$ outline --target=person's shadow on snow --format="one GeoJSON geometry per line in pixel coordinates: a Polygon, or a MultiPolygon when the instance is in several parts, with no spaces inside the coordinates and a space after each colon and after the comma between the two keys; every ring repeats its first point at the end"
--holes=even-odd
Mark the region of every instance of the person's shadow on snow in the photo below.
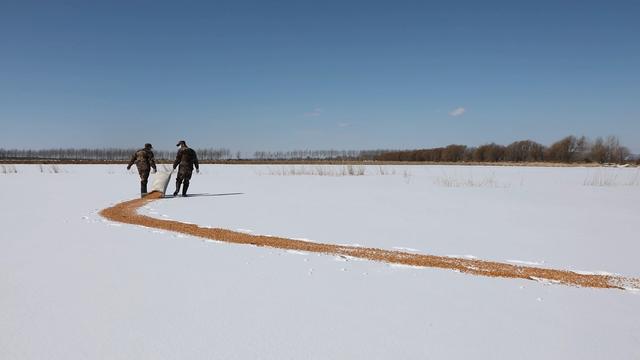
{"type": "MultiPolygon", "coordinates": [[[[227,196],[244,195],[244,193],[237,192],[235,193],[220,193],[216,194],[208,193],[203,193],[187,194],[187,197],[214,197],[227,196]]],[[[182,197],[180,196],[166,195],[165,198],[182,197]]]]}

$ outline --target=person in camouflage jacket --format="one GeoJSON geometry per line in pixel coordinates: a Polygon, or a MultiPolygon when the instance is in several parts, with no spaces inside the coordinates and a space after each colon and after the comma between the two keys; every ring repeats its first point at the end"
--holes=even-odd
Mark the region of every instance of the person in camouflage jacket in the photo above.
{"type": "Polygon", "coordinates": [[[135,162],[141,181],[141,196],[145,196],[147,193],[147,185],[150,171],[152,168],[154,173],[157,171],[154,156],[152,149],[152,145],[148,142],[144,147],[144,148],[136,151],[132,156],[127,168],[128,171],[135,162]]]}
{"type": "Polygon", "coordinates": [[[194,167],[199,174],[199,164],[196,153],[193,149],[189,148],[184,140],[180,140],[176,146],[181,146],[177,153],[176,159],[173,164],[173,169],[179,166],[176,181],[176,189],[173,195],[177,196],[180,190],[182,184],[182,196],[187,196],[187,192],[194,167]]]}

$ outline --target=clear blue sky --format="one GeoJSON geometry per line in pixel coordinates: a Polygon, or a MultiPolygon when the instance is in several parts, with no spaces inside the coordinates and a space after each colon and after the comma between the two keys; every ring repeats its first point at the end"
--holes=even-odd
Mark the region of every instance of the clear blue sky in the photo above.
{"type": "Polygon", "coordinates": [[[0,1],[0,148],[19,148],[140,146],[149,141],[158,149],[171,149],[180,138],[197,147],[225,147],[250,153],[255,150],[409,148],[438,146],[453,143],[476,145],[494,141],[502,144],[528,138],[547,144],[567,134],[594,136],[616,135],[635,152],[640,152],[640,2],[636,1],[346,1],[110,1],[0,1]]]}

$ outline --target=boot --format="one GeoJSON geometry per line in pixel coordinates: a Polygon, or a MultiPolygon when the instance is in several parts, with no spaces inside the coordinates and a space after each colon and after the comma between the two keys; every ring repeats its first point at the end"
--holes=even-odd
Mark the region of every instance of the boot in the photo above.
{"type": "Polygon", "coordinates": [[[180,180],[176,180],[176,189],[174,193],[173,194],[174,198],[175,197],[178,195],[180,188],[182,182],[180,180]]]}
{"type": "Polygon", "coordinates": [[[185,197],[187,196],[187,191],[189,187],[189,183],[187,183],[185,182],[182,189],[182,196],[185,197]]]}
{"type": "Polygon", "coordinates": [[[147,195],[147,184],[143,184],[145,183],[141,184],[141,197],[143,197],[147,195]]]}

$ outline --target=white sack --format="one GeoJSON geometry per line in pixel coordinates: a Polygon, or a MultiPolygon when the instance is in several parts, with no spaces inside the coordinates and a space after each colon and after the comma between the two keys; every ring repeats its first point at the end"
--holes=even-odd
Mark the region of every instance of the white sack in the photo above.
{"type": "Polygon", "coordinates": [[[151,192],[160,192],[163,194],[165,194],[172,175],[173,171],[169,172],[162,172],[158,171],[155,175],[153,181],[150,191],[151,192]]]}

